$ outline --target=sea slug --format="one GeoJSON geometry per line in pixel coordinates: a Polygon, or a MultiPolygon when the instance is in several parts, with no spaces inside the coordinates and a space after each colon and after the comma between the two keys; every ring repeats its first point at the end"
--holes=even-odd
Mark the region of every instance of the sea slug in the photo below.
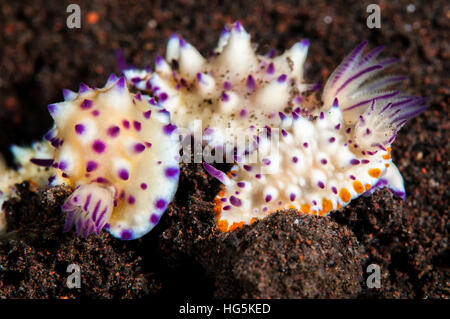
{"type": "Polygon", "coordinates": [[[216,169],[208,163],[204,163],[205,169],[224,184],[222,191],[217,195],[215,209],[218,216],[218,227],[223,231],[228,231],[262,218],[277,210],[293,208],[301,212],[323,216],[334,210],[339,210],[360,195],[373,193],[376,189],[386,186],[397,196],[405,198],[403,180],[390,155],[391,147],[397,133],[407,120],[423,112],[426,108],[423,98],[404,95],[397,91],[384,91],[387,87],[405,78],[398,76],[390,76],[372,80],[375,75],[397,59],[376,59],[383,47],[375,48],[364,56],[363,51],[368,42],[363,42],[349,54],[329,78],[319,101],[303,99],[297,109],[288,104],[284,105],[288,112],[279,112],[280,126],[262,123],[268,132],[267,137],[256,138],[257,146],[254,152],[259,157],[240,156],[229,174],[216,169]],[[274,140],[280,141],[275,147],[271,146],[274,140]]]}
{"type": "MultiPolygon", "coordinates": [[[[289,105],[300,106],[302,94],[309,90],[314,90],[317,86],[303,83],[304,64],[310,42],[305,39],[295,44],[281,55],[276,57],[273,50],[262,56],[255,52],[249,35],[240,23],[236,22],[230,28],[225,27],[220,37],[217,47],[208,58],[204,58],[196,49],[177,34],[172,35],[167,45],[166,59],[156,56],[154,73],[149,69],[138,69],[132,66],[123,72],[129,82],[141,90],[152,93],[171,114],[172,121],[180,128],[185,128],[189,134],[194,134],[196,129],[196,120],[200,121],[203,140],[209,147],[221,149],[224,145],[230,152],[241,145],[237,141],[240,136],[257,135],[260,129],[266,126],[278,126],[280,122],[278,112],[284,111],[289,105]]],[[[248,149],[243,147],[240,153],[248,149]]]]}
{"type": "Polygon", "coordinates": [[[54,156],[54,151],[49,142],[45,141],[35,142],[29,147],[13,145],[10,147],[17,169],[12,169],[8,168],[3,158],[0,156],[0,234],[5,232],[7,228],[5,214],[2,208],[4,201],[9,198],[15,196],[16,190],[15,185],[24,181],[30,182],[30,187],[42,188],[46,187],[51,176],[55,173],[53,167],[43,167],[34,165],[31,161],[34,158],[46,158],[54,156]]]}
{"type": "Polygon", "coordinates": [[[155,226],[171,200],[177,188],[179,172],[179,144],[176,126],[170,122],[169,113],[152,98],[141,93],[133,94],[129,92],[125,79],[111,75],[104,88],[91,88],[82,83],[77,93],[68,90],[64,91],[64,102],[49,105],[48,109],[56,124],[45,136],[55,148],[55,156],[51,158],[33,158],[35,164],[52,167],[58,169],[58,179],[76,189],[61,207],[66,214],[65,232],[75,225],[77,233],[85,237],[93,233],[99,234],[103,227],[119,239],[130,240],[143,236],[155,226]]]}

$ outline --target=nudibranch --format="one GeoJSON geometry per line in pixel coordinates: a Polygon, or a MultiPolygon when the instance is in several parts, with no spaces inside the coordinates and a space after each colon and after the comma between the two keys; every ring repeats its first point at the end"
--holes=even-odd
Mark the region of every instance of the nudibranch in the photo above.
{"type": "Polygon", "coordinates": [[[279,125],[280,121],[278,114],[290,106],[299,107],[303,93],[315,89],[316,85],[305,84],[303,80],[304,64],[310,42],[305,39],[295,44],[280,56],[275,56],[275,50],[263,55],[256,54],[251,42],[250,36],[238,21],[229,28],[225,27],[215,49],[208,58],[203,57],[194,47],[175,33],[168,42],[165,59],[160,56],[156,57],[154,73],[149,68],[140,70],[132,67],[123,71],[127,80],[140,90],[151,92],[165,108],[170,111],[172,120],[178,127],[187,129],[188,133],[193,134],[195,130],[195,120],[199,120],[202,125],[201,135],[205,143],[213,148],[224,146],[231,150],[238,146],[236,141],[240,135],[252,136],[259,133],[260,128],[279,125]]]}
{"type": "Polygon", "coordinates": [[[169,113],[152,98],[141,93],[133,94],[129,91],[124,77],[118,78],[112,74],[103,88],[92,88],[82,83],[78,92],[64,90],[64,102],[49,105],[48,109],[54,120],[54,126],[45,137],[55,148],[55,157],[34,159],[34,164],[54,167],[59,173],[55,178],[61,178],[63,183],[75,188],[62,207],[66,215],[65,232],[75,225],[77,233],[85,237],[93,233],[99,234],[103,227],[119,239],[130,240],[143,236],[155,226],[171,200],[177,188],[179,172],[179,142],[176,126],[171,123],[169,113]]]}
{"type": "Polygon", "coordinates": [[[54,156],[54,151],[50,144],[46,141],[42,141],[40,142],[35,142],[29,147],[13,145],[10,148],[13,155],[17,170],[8,168],[3,158],[0,157],[0,233],[6,231],[6,221],[4,212],[2,206],[5,200],[15,195],[16,190],[15,185],[24,181],[29,181],[32,187],[40,188],[41,189],[46,187],[52,175],[55,173],[53,167],[43,167],[34,165],[31,161],[35,158],[46,158],[54,156]]]}
{"type": "Polygon", "coordinates": [[[382,46],[362,55],[367,42],[363,42],[349,55],[329,78],[324,88],[321,101],[313,109],[307,102],[298,111],[294,110],[290,113],[281,112],[278,114],[281,124],[277,127],[268,127],[268,137],[257,139],[258,146],[255,151],[259,160],[253,160],[246,156],[239,158],[229,175],[204,162],[205,169],[224,184],[221,192],[217,195],[215,209],[218,216],[218,228],[223,231],[228,231],[262,218],[277,210],[293,208],[301,212],[322,216],[334,210],[339,210],[361,195],[367,195],[386,185],[395,195],[404,198],[405,194],[402,176],[390,157],[391,146],[397,133],[407,120],[423,112],[426,108],[423,98],[404,95],[397,91],[383,91],[386,87],[404,78],[396,76],[384,77],[378,80],[372,80],[373,76],[386,66],[392,63],[394,59],[376,60],[382,46]],[[280,142],[272,148],[276,136],[280,142]],[[308,116],[303,112],[305,108],[311,111],[308,116]]]}

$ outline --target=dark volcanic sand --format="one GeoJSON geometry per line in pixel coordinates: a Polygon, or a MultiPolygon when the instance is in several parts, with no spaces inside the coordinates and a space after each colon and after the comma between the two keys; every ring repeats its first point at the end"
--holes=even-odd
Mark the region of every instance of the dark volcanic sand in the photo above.
{"type": "Polygon", "coordinates": [[[172,32],[178,31],[204,53],[214,46],[224,24],[239,20],[259,44],[260,53],[274,47],[280,52],[303,37],[310,39],[311,45],[306,65],[308,82],[323,81],[349,51],[363,39],[369,39],[371,47],[386,43],[385,56],[401,57],[401,62],[394,67],[396,73],[409,75],[409,80],[400,87],[408,93],[427,97],[429,110],[405,126],[394,143],[393,157],[405,179],[407,198],[404,203],[385,190],[377,191],[373,196],[356,200],[342,212],[333,213],[330,218],[315,218],[299,215],[292,211],[282,212],[232,233],[220,234],[215,226],[212,202],[220,184],[207,175],[198,164],[183,165],[179,189],[175,199],[157,227],[144,238],[130,242],[118,241],[105,232],[99,237],[86,240],[74,237],[74,232],[62,233],[63,217],[59,208],[71,190],[60,187],[42,192],[31,190],[26,182],[20,186],[19,197],[5,203],[10,232],[0,245],[0,298],[112,298],[176,296],[275,298],[319,297],[340,298],[450,298],[448,237],[449,113],[449,61],[449,29],[450,7],[446,1],[381,1],[382,29],[368,29],[365,24],[367,4],[374,1],[299,1],[237,1],[218,5],[223,1],[147,1],[140,3],[124,1],[77,1],[82,8],[83,20],[81,30],[67,30],[65,7],[72,2],[25,1],[0,3],[0,151],[10,161],[9,144],[27,144],[40,138],[52,124],[45,105],[61,100],[61,88],[76,89],[81,81],[100,87],[111,72],[118,72],[114,54],[116,49],[121,48],[129,62],[141,67],[151,64],[156,54],[164,54],[166,41],[172,32]],[[69,290],[65,284],[67,264],[79,263],[82,273],[82,288],[69,290]],[[365,268],[372,263],[381,266],[381,289],[367,289],[365,268]],[[407,6],[414,2],[415,12],[407,12],[407,6]]]}

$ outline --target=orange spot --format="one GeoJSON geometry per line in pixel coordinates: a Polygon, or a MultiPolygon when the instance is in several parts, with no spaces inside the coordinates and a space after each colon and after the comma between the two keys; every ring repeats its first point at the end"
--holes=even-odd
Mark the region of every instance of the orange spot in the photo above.
{"type": "Polygon", "coordinates": [[[342,188],[340,191],[339,195],[342,201],[343,200],[345,202],[349,202],[351,198],[351,194],[350,193],[346,188],[342,188]]]}
{"type": "Polygon", "coordinates": [[[233,231],[238,228],[240,228],[244,226],[244,222],[238,222],[240,223],[235,222],[230,226],[229,231],[233,231]]]}
{"type": "Polygon", "coordinates": [[[319,216],[321,216],[321,217],[325,215],[325,212],[323,210],[319,210],[319,216]]]}
{"type": "Polygon", "coordinates": [[[225,189],[221,189],[218,194],[218,197],[222,198],[223,196],[224,198],[225,193],[225,189]]]}
{"type": "Polygon", "coordinates": [[[232,178],[232,176],[231,172],[228,172],[226,173],[229,178],[232,178]]]}
{"type": "Polygon", "coordinates": [[[325,214],[330,212],[333,208],[332,202],[329,200],[325,198],[322,200],[322,204],[323,210],[325,214]]]}
{"type": "Polygon", "coordinates": [[[302,205],[300,209],[302,211],[300,212],[306,213],[310,213],[310,206],[307,204],[303,205],[302,205]]]}
{"type": "Polygon", "coordinates": [[[88,24],[96,24],[98,22],[99,18],[99,17],[98,13],[94,11],[91,11],[87,13],[87,18],[86,16],[88,24]]]}
{"type": "Polygon", "coordinates": [[[381,172],[382,171],[378,168],[372,168],[374,169],[369,169],[368,173],[369,173],[370,176],[374,178],[378,178],[380,176],[381,172]]]}
{"type": "Polygon", "coordinates": [[[257,219],[253,217],[250,222],[250,224],[253,224],[256,220],[257,222],[257,219]]]}
{"type": "Polygon", "coordinates": [[[387,163],[385,165],[386,169],[387,168],[391,165],[387,163]]]}
{"type": "Polygon", "coordinates": [[[387,153],[381,157],[386,160],[387,160],[391,158],[391,153],[390,155],[391,149],[390,147],[387,147],[387,153]]]}
{"type": "Polygon", "coordinates": [[[294,205],[291,205],[287,208],[290,209],[297,209],[294,205]]]}
{"type": "Polygon", "coordinates": [[[216,214],[220,214],[220,213],[222,209],[222,202],[221,202],[219,197],[215,197],[214,201],[215,201],[214,211],[216,214]]]}
{"type": "Polygon", "coordinates": [[[353,187],[355,191],[359,194],[362,194],[360,193],[364,192],[364,188],[363,184],[359,181],[354,181],[353,183],[353,187]]]}
{"type": "Polygon", "coordinates": [[[371,189],[372,186],[369,184],[365,184],[365,187],[366,191],[371,189]]]}
{"type": "Polygon", "coordinates": [[[227,232],[228,230],[228,222],[225,220],[218,220],[218,223],[217,223],[219,230],[223,232],[227,232]]]}
{"type": "Polygon", "coordinates": [[[337,208],[339,211],[342,207],[338,202],[337,207],[337,208]]]}
{"type": "Polygon", "coordinates": [[[318,211],[315,210],[311,211],[311,214],[315,216],[316,214],[317,216],[317,212],[318,211]]]}

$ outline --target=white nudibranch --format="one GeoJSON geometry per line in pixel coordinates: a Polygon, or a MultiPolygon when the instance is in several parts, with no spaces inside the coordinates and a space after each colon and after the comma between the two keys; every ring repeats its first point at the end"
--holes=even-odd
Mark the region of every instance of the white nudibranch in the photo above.
{"type": "MultiPolygon", "coordinates": [[[[363,194],[367,195],[386,185],[397,196],[405,198],[403,180],[390,155],[391,147],[397,133],[407,120],[425,111],[424,99],[402,94],[398,91],[383,91],[389,86],[405,78],[398,76],[390,76],[372,80],[375,75],[396,60],[392,59],[377,60],[377,56],[384,47],[379,47],[364,55],[363,51],[368,42],[363,42],[354,49],[328,79],[320,99],[308,97],[298,99],[298,106],[292,103],[293,94],[274,93],[267,96],[270,104],[252,103],[256,99],[249,98],[242,100],[240,94],[235,106],[237,110],[244,108],[263,115],[257,122],[260,135],[266,127],[267,136],[257,135],[255,151],[236,158],[237,163],[227,175],[204,162],[205,169],[224,184],[221,192],[217,195],[215,209],[218,216],[218,228],[223,231],[228,231],[262,218],[277,210],[293,208],[301,212],[322,216],[346,206],[350,201],[363,194]],[[277,113],[278,121],[266,115],[277,113]],[[270,144],[279,139],[279,144],[274,149],[270,144]]],[[[200,80],[196,86],[190,85],[187,94],[183,90],[166,63],[164,68],[149,77],[149,87],[156,85],[177,102],[170,106],[183,112],[204,118],[203,114],[212,112],[221,114],[217,122],[207,118],[208,127],[216,131],[228,126],[246,129],[251,123],[229,114],[227,120],[218,103],[209,107],[201,102],[200,80]],[[175,82],[179,84],[176,90],[171,90],[175,82]],[[180,100],[189,102],[180,107],[180,100]]],[[[253,74],[257,74],[250,59],[239,58],[227,59],[227,45],[233,49],[233,35],[243,37],[242,30],[224,34],[219,45],[218,54],[207,63],[196,55],[194,66],[204,66],[216,61],[222,61],[214,70],[205,66],[201,74],[210,74],[206,83],[218,81],[211,73],[229,76],[233,81],[236,70],[252,70],[253,74]]],[[[191,65],[184,58],[181,42],[175,42],[174,38],[169,41],[168,57],[177,61],[180,70],[184,70],[181,65],[191,65]]],[[[299,67],[293,74],[283,70],[291,78],[297,93],[302,91],[299,87],[303,71],[299,67]]],[[[195,73],[183,71],[183,78],[191,79],[195,73]]],[[[223,93],[223,89],[209,94],[216,96],[223,93]]],[[[253,56],[250,50],[237,50],[253,56]]],[[[301,56],[302,65],[305,57],[301,56]]],[[[173,101],[167,98],[169,104],[173,101]]]]}
{"type": "Polygon", "coordinates": [[[16,196],[16,189],[15,185],[24,181],[29,181],[32,187],[43,188],[47,185],[52,176],[55,172],[52,167],[47,167],[37,166],[32,163],[33,158],[48,158],[54,156],[54,150],[46,140],[41,142],[35,142],[29,147],[13,145],[10,148],[13,155],[17,170],[8,168],[2,157],[0,157],[0,234],[6,231],[6,221],[5,214],[2,208],[4,201],[9,198],[16,196]]]}
{"type": "Polygon", "coordinates": [[[55,148],[55,156],[51,158],[36,158],[32,160],[36,165],[50,166],[58,171],[58,175],[51,178],[51,185],[63,183],[76,188],[67,200],[62,207],[66,214],[65,232],[75,225],[77,233],[85,237],[93,233],[99,234],[103,227],[115,237],[126,240],[138,238],[150,231],[157,223],[174,195],[178,183],[179,169],[178,157],[179,143],[176,128],[169,120],[169,113],[152,98],[141,93],[130,94],[123,76],[119,80],[112,74],[104,88],[91,88],[81,83],[78,93],[64,89],[64,102],[49,105],[48,109],[55,122],[54,126],[45,137],[55,148]]]}
{"type": "Polygon", "coordinates": [[[194,120],[201,120],[202,125],[203,141],[213,148],[226,146],[229,151],[240,145],[235,141],[241,136],[257,134],[259,129],[267,125],[276,127],[280,122],[278,113],[290,107],[298,107],[303,93],[316,87],[303,83],[303,68],[309,45],[309,40],[303,40],[295,44],[280,56],[275,57],[273,50],[266,55],[258,55],[252,46],[250,36],[237,21],[231,28],[225,28],[220,37],[218,44],[211,57],[205,58],[190,44],[176,34],[171,37],[167,46],[166,59],[158,56],[155,63],[155,72],[131,68],[123,71],[127,80],[141,90],[152,92],[162,105],[170,111],[172,120],[178,127],[187,129],[188,133],[194,134],[194,120]]]}

